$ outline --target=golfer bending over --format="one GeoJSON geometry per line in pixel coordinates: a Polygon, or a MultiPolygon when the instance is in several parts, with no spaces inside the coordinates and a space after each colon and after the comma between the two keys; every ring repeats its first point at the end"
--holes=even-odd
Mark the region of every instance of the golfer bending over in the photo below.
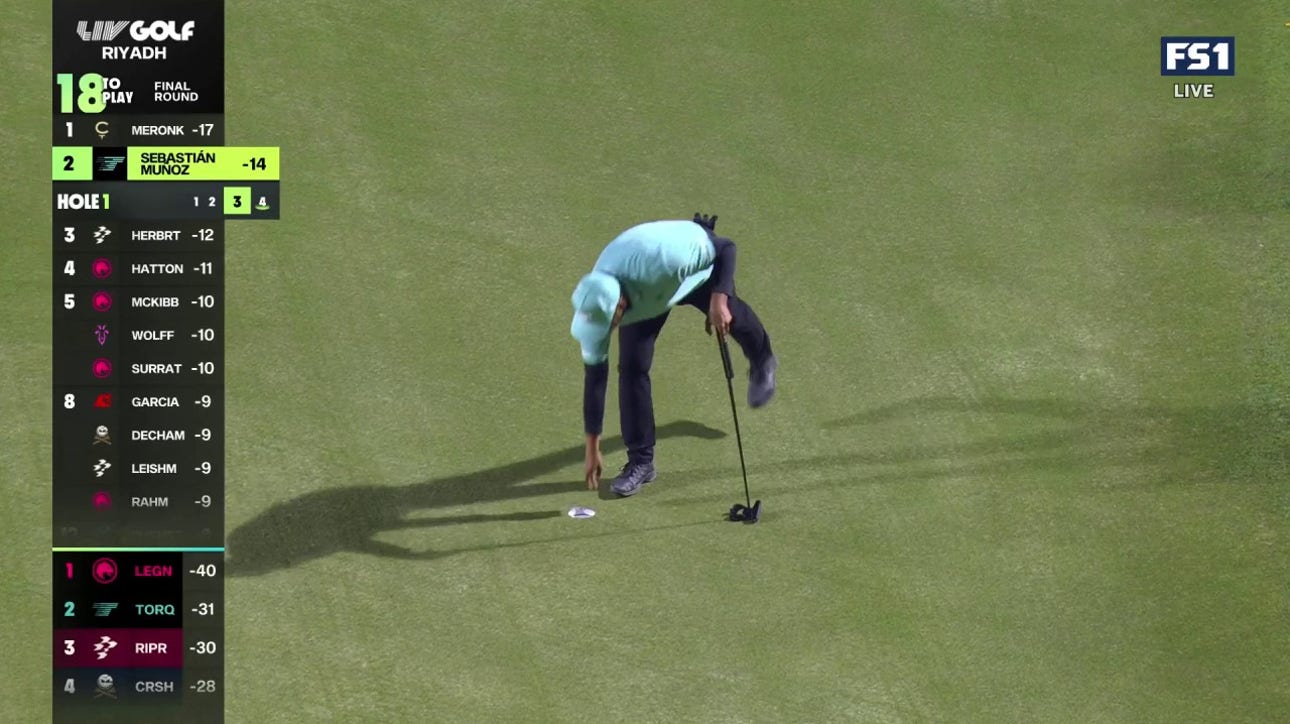
{"type": "Polygon", "coordinates": [[[572,294],[574,315],[570,333],[581,345],[585,374],[583,408],[586,437],[585,478],[589,489],[597,489],[603,465],[599,444],[604,414],[610,335],[619,325],[619,400],[621,429],[629,458],[610,487],[619,496],[631,496],[657,476],[654,465],[655,427],[649,374],[656,339],[672,308],[681,303],[705,312],[707,333],[730,334],[738,343],[750,364],[748,404],[757,409],[770,401],[775,391],[776,360],[767,332],[750,306],[736,295],[734,285],[736,249],[733,241],[713,234],[717,217],[695,216],[694,220],[665,220],[640,224],[622,233],[605,248],[591,272],[582,278],[572,294]]]}

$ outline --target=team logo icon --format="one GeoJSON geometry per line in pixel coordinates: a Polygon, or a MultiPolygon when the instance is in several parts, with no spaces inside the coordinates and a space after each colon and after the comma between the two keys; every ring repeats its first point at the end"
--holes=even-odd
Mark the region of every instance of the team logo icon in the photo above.
{"type": "Polygon", "coordinates": [[[111,699],[117,699],[114,678],[107,674],[101,674],[96,681],[96,690],[94,696],[95,699],[105,697],[111,699]]]}
{"type": "Polygon", "coordinates": [[[93,405],[96,408],[104,409],[111,408],[113,400],[112,393],[100,393],[96,398],[93,405]]]}
{"type": "Polygon", "coordinates": [[[92,297],[92,306],[95,311],[102,312],[106,312],[110,310],[113,302],[111,294],[105,291],[96,291],[92,297]]]}
{"type": "Polygon", "coordinates": [[[111,276],[113,270],[113,266],[110,260],[106,258],[96,258],[92,264],[91,269],[93,276],[99,279],[106,279],[111,276]]]}
{"type": "Polygon", "coordinates": [[[95,377],[100,379],[104,379],[110,376],[112,372],[112,363],[107,358],[96,358],[92,364],[92,370],[95,377]]]}
{"type": "Polygon", "coordinates": [[[112,443],[108,427],[104,425],[99,425],[95,430],[93,445],[111,445],[112,443]]]}
{"type": "Polygon", "coordinates": [[[111,508],[112,504],[112,500],[110,494],[105,491],[97,491],[92,498],[92,503],[95,510],[107,510],[111,508]]]}
{"type": "Polygon", "coordinates": [[[96,179],[101,176],[105,178],[111,178],[117,174],[117,170],[120,165],[125,162],[125,155],[102,155],[95,159],[95,171],[100,172],[95,175],[96,179]]]}
{"type": "Polygon", "coordinates": [[[103,477],[107,470],[113,467],[111,463],[104,459],[100,459],[93,465],[92,469],[95,474],[95,477],[103,477]]]}
{"type": "Polygon", "coordinates": [[[110,651],[117,647],[118,643],[109,636],[101,635],[99,642],[95,643],[93,649],[96,655],[97,660],[102,660],[106,659],[110,651]]]}
{"type": "Polygon", "coordinates": [[[118,565],[113,559],[104,557],[94,561],[91,568],[92,577],[97,582],[101,584],[109,584],[115,581],[118,575],[118,565]]]}
{"type": "Polygon", "coordinates": [[[100,347],[105,345],[109,335],[109,330],[107,324],[98,324],[94,331],[95,337],[100,347]]]}

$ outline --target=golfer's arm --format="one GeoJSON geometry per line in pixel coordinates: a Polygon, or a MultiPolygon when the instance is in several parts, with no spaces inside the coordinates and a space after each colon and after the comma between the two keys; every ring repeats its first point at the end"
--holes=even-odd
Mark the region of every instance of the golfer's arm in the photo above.
{"type": "Polygon", "coordinates": [[[605,362],[585,366],[583,410],[584,416],[584,430],[589,438],[593,437],[598,438],[602,431],[609,363],[605,362]]]}
{"type": "Polygon", "coordinates": [[[734,242],[727,238],[712,235],[712,239],[715,249],[715,258],[712,277],[714,281],[712,289],[714,293],[721,293],[729,296],[733,296],[736,259],[736,248],[734,242]]]}

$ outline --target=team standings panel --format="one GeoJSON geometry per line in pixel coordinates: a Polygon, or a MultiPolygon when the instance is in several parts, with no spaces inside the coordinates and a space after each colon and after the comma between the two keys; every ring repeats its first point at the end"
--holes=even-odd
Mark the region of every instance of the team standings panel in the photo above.
{"type": "Polygon", "coordinates": [[[223,0],[53,0],[52,152],[53,396],[53,721],[58,722],[222,722],[224,705],[224,255],[227,220],[279,218],[278,148],[225,146],[223,0]]]}

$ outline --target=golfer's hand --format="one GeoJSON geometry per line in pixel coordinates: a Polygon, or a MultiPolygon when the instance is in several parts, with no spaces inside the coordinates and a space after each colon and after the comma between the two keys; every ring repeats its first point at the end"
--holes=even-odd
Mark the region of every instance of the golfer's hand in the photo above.
{"type": "Polygon", "coordinates": [[[729,310],[727,295],[722,293],[715,293],[711,294],[709,313],[704,327],[709,336],[715,328],[719,336],[725,337],[728,333],[733,319],[729,310]]]}
{"type": "Polygon", "coordinates": [[[589,439],[586,447],[584,467],[584,475],[588,490],[597,490],[602,472],[603,468],[603,460],[599,448],[598,439],[594,440],[589,439]]]}

